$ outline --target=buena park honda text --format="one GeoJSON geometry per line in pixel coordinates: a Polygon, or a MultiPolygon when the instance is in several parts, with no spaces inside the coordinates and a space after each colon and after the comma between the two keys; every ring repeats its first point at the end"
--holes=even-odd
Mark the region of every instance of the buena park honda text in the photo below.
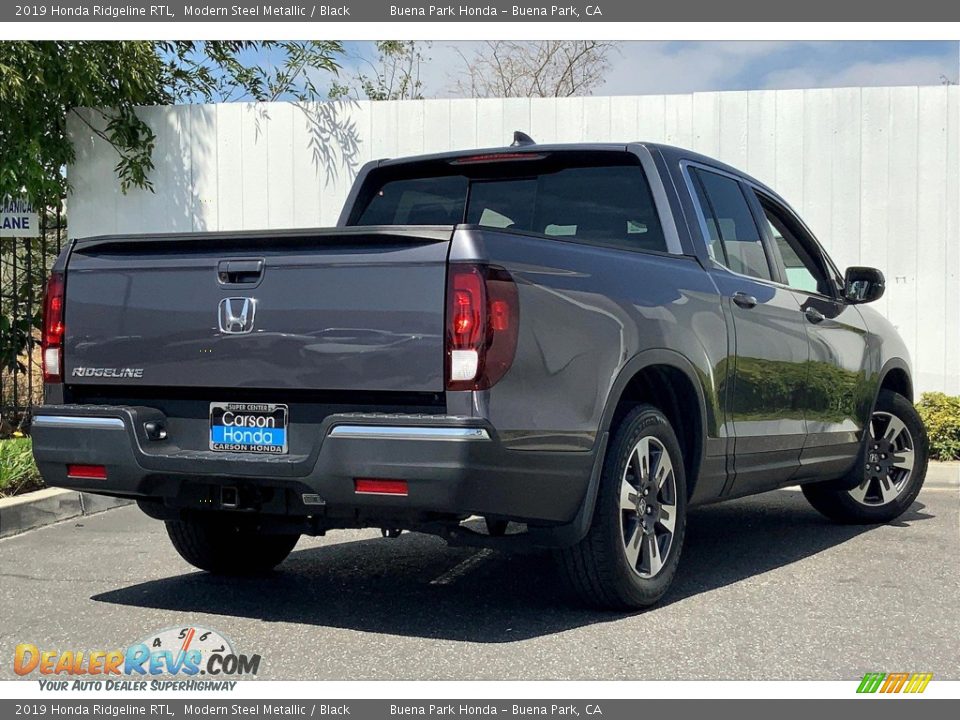
{"type": "Polygon", "coordinates": [[[774,191],[737,170],[692,152],[653,144],[538,145],[520,132],[511,147],[374,162],[361,169],[336,229],[96,237],[71,241],[53,268],[45,299],[44,346],[46,405],[35,409],[32,431],[36,461],[47,484],[134,499],[149,516],[163,520],[179,553],[198,568],[221,573],[263,572],[282,562],[302,535],[363,526],[434,533],[453,543],[499,548],[551,548],[573,588],[595,607],[629,609],[653,604],[666,592],[680,560],[688,507],[799,484],[816,510],[839,522],[878,523],[895,519],[916,499],[927,469],[927,438],[912,402],[911,373],[904,345],[890,324],[867,305],[885,291],[882,272],[863,266],[839,272],[802,221],[774,191]]]}

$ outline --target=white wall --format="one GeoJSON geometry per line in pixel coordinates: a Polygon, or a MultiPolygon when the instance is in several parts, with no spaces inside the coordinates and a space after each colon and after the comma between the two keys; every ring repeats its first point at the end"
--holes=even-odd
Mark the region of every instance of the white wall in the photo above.
{"type": "Polygon", "coordinates": [[[540,142],[649,140],[689,147],[738,166],[775,188],[798,209],[839,265],[878,265],[888,276],[888,291],[877,307],[895,322],[911,350],[917,388],[960,391],[960,88],[939,86],[734,92],[660,96],[326,103],[306,106],[287,104],[233,104],[145,109],[142,115],[157,132],[153,193],[135,190],[123,196],[114,177],[115,153],[74,118],[69,127],[77,146],[77,161],[67,172],[73,189],[68,201],[70,235],[324,226],[335,222],[357,169],[369,159],[448,150],[508,144],[514,129],[523,129],[540,142]]]}

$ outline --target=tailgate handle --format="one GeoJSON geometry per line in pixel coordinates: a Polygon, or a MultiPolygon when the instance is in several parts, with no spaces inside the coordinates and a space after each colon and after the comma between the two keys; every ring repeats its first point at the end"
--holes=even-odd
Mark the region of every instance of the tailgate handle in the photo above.
{"type": "Polygon", "coordinates": [[[223,284],[251,284],[259,282],[263,273],[264,259],[244,259],[242,260],[223,260],[218,263],[218,280],[223,284]]]}

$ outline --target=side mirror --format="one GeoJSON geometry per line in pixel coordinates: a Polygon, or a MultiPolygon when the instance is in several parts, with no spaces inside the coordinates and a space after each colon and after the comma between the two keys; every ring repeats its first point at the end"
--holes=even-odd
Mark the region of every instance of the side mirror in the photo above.
{"type": "Polygon", "coordinates": [[[883,273],[876,268],[855,266],[847,268],[845,273],[843,293],[845,299],[848,303],[855,304],[868,303],[879,299],[885,292],[885,279],[883,273]]]}

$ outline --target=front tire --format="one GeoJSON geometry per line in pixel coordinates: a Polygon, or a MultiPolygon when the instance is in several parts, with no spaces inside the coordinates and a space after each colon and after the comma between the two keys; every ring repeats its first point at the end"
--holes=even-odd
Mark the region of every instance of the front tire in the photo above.
{"type": "Polygon", "coordinates": [[[663,597],[672,581],[678,565],[685,532],[686,512],[686,483],[680,447],[670,423],[661,411],[650,405],[640,405],[631,411],[620,424],[605,458],[591,527],[586,536],[575,546],[558,552],[558,559],[570,586],[584,602],[599,609],[618,610],[635,610],[653,605],[663,597]]]}
{"type": "Polygon", "coordinates": [[[872,524],[889,522],[903,514],[917,498],[924,482],[928,461],[928,439],[921,419],[912,403],[903,396],[886,390],[881,390],[864,439],[865,446],[857,465],[842,483],[817,483],[802,486],[803,493],[812,506],[828,518],[838,522],[850,524],[872,524]]]}
{"type": "Polygon", "coordinates": [[[168,534],[173,545],[182,558],[195,567],[215,574],[236,575],[247,575],[264,573],[279,565],[290,553],[299,539],[298,534],[266,534],[253,527],[239,525],[226,519],[214,516],[191,518],[165,522],[168,534]]]}

